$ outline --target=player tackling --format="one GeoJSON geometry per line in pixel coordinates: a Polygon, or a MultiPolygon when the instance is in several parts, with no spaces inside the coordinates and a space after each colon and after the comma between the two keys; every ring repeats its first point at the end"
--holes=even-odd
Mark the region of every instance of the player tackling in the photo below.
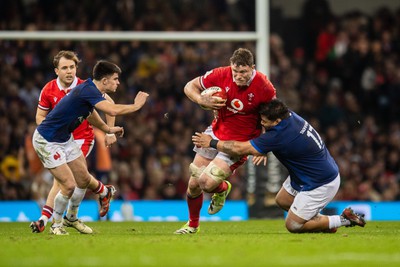
{"type": "MultiPolygon", "coordinates": [[[[253,54],[247,49],[240,48],[235,50],[230,59],[230,65],[213,69],[203,75],[188,82],[184,88],[184,92],[189,99],[206,109],[213,109],[215,117],[212,124],[204,131],[216,139],[223,140],[233,140],[247,141],[261,134],[261,128],[258,110],[259,106],[272,100],[276,94],[275,89],[265,75],[255,70],[253,54]],[[200,93],[213,85],[226,91],[226,102],[209,94],[200,93]]],[[[190,175],[187,191],[187,201],[189,212],[189,221],[174,233],[177,234],[194,234],[199,232],[200,211],[203,203],[203,192],[214,194],[207,212],[212,215],[220,211],[224,205],[226,198],[231,190],[231,185],[227,180],[237,168],[246,162],[247,156],[232,156],[214,149],[195,147],[196,156],[189,167],[190,175]]]]}
{"type": "MultiPolygon", "coordinates": [[[[276,202],[280,207],[288,212],[286,219],[286,227],[291,233],[322,232],[334,233],[340,226],[359,226],[363,227],[366,223],[362,215],[354,213],[351,208],[346,208],[341,215],[326,216],[319,213],[334,198],[340,186],[340,176],[338,167],[316,130],[306,121],[294,112],[289,110],[284,103],[276,98],[269,103],[262,105],[260,111],[262,125],[266,131],[258,137],[248,141],[221,141],[207,134],[197,132],[192,138],[193,144],[206,148],[213,148],[233,156],[248,155],[260,156],[272,151],[277,158],[289,170],[289,177],[286,179],[276,197],[276,202]]],[[[256,158],[255,164],[261,163],[260,158],[256,158]]]]}

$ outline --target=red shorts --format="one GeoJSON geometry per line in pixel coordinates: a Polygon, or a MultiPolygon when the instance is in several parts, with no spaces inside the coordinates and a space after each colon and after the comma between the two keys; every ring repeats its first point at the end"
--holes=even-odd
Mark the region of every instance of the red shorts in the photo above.
{"type": "Polygon", "coordinates": [[[94,146],[95,140],[93,139],[76,139],[75,141],[79,146],[81,149],[84,156],[87,157],[89,155],[92,150],[94,146]]]}

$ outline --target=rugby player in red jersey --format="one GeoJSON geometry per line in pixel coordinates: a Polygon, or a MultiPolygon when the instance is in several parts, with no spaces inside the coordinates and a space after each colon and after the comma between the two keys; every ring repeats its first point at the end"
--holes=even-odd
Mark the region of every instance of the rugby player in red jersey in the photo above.
{"type": "MultiPolygon", "coordinates": [[[[230,140],[247,141],[260,135],[261,129],[259,110],[260,103],[267,103],[276,97],[276,90],[272,84],[265,75],[255,70],[253,54],[247,49],[240,48],[235,51],[230,59],[230,66],[216,68],[199,77],[195,78],[186,84],[184,92],[190,100],[206,108],[214,110],[215,118],[212,123],[205,131],[217,140],[230,140]],[[226,91],[227,97],[226,101],[207,95],[201,95],[202,91],[214,85],[226,91]]],[[[177,234],[196,234],[200,229],[199,225],[200,213],[203,202],[203,192],[213,194],[208,211],[209,215],[215,214],[221,210],[231,189],[231,185],[227,180],[237,168],[247,161],[247,156],[232,156],[214,149],[195,147],[196,156],[189,167],[191,176],[188,183],[187,194],[187,200],[189,212],[189,221],[174,233],[177,234]]]]}
{"type": "Polygon", "coordinates": [[[97,110],[113,116],[129,114],[138,111],[145,103],[149,94],[142,91],[138,92],[132,104],[115,104],[110,102],[104,97],[105,93],[116,92],[120,83],[119,78],[122,71],[116,64],[100,59],[93,68],[93,78],[88,79],[74,88],[63,98],[37,127],[32,138],[32,144],[44,167],[49,170],[58,183],[60,188],[54,200],[53,222],[50,228],[50,233],[56,235],[66,235],[70,234],[65,230],[65,225],[72,227],[71,223],[79,221],[76,217],[78,208],[90,183],[92,177],[87,168],[87,164],[79,145],[75,142],[72,133],[86,118],[94,126],[105,133],[112,134],[122,137],[124,133],[123,127],[107,125],[101,118],[97,110]],[[67,210],[67,217],[62,217],[67,210]]]}
{"type": "MultiPolygon", "coordinates": [[[[58,103],[62,98],[68,94],[71,89],[85,81],[76,76],[77,68],[80,61],[75,52],[62,50],[54,57],[53,62],[55,72],[58,77],[47,83],[43,88],[40,95],[36,116],[36,124],[38,125],[44,120],[47,115],[58,103]]],[[[53,214],[54,200],[60,189],[56,180],[55,180],[46,200],[46,203],[43,207],[41,216],[39,220],[31,223],[32,232],[37,233],[44,231],[46,224],[53,214]]],[[[85,119],[80,126],[73,131],[73,135],[74,139],[80,146],[84,156],[87,157],[91,151],[94,145],[94,134],[92,126],[85,119]]],[[[109,209],[109,203],[115,191],[114,187],[110,185],[106,185],[92,177],[88,188],[92,190],[95,194],[99,194],[100,210],[100,216],[102,217],[106,215],[109,209]]],[[[71,222],[71,209],[66,215],[65,222],[66,226],[70,226],[76,228],[79,232],[89,234],[93,231],[81,221],[75,218],[71,222]]],[[[109,146],[116,142],[116,138],[114,134],[106,134],[106,145],[109,146]]],[[[114,127],[115,117],[106,115],[107,124],[114,127]]],[[[105,93],[105,98],[112,103],[115,102],[105,93]]]]}

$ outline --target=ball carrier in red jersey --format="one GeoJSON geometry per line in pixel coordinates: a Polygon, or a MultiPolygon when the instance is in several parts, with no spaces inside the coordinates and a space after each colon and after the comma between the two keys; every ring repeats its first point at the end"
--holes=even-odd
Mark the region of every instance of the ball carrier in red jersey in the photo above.
{"type": "MultiPolygon", "coordinates": [[[[260,135],[261,131],[260,116],[257,110],[262,103],[267,103],[276,97],[276,92],[274,87],[265,75],[255,70],[253,54],[247,49],[240,48],[235,51],[230,59],[230,66],[220,67],[209,71],[202,76],[197,77],[186,84],[184,92],[189,99],[207,109],[213,109],[215,116],[214,122],[204,131],[217,140],[233,140],[247,141],[260,135]],[[222,102],[208,94],[200,94],[204,89],[214,86],[219,87],[226,91],[227,100],[222,102]]],[[[213,193],[208,211],[209,214],[215,214],[221,210],[231,189],[231,185],[227,180],[238,167],[245,163],[247,156],[241,156],[233,157],[223,152],[219,152],[213,148],[203,148],[195,147],[196,156],[189,167],[191,176],[189,180],[187,192],[187,200],[189,212],[189,221],[174,233],[179,234],[194,234],[200,230],[199,224],[200,212],[203,202],[203,193],[213,193]]]]}

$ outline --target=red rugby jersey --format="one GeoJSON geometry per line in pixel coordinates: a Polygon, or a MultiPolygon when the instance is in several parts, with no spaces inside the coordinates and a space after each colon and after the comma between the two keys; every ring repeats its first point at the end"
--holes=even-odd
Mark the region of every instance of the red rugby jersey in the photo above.
{"type": "MultiPolygon", "coordinates": [[[[50,112],[66,94],[60,83],[59,83],[58,79],[53,79],[44,86],[41,92],[39,99],[38,108],[50,112]]],[[[92,142],[94,138],[94,134],[92,126],[88,122],[87,120],[84,120],[80,126],[74,130],[73,135],[75,140],[82,139],[88,141],[88,143],[92,142]]],[[[74,88],[75,86],[84,82],[81,78],[76,77],[68,90],[74,88]]]]}
{"type": "Polygon", "coordinates": [[[276,97],[276,90],[272,84],[265,75],[255,70],[248,86],[244,87],[237,86],[233,79],[231,67],[227,66],[214,69],[208,72],[204,75],[200,77],[200,82],[203,89],[213,86],[218,86],[227,92],[227,99],[225,107],[218,110],[218,117],[213,121],[212,126],[214,134],[221,140],[230,140],[245,141],[250,140],[258,136],[261,132],[260,116],[258,110],[260,104],[268,102],[276,97]]]}

